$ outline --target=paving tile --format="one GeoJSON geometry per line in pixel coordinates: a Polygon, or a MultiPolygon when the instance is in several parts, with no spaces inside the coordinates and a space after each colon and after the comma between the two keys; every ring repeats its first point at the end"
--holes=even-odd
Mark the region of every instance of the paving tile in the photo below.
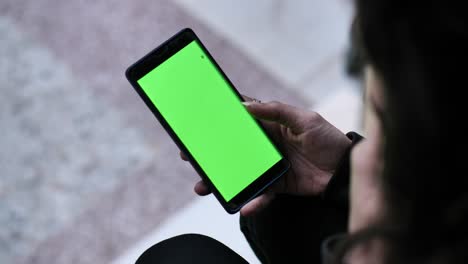
{"type": "Polygon", "coordinates": [[[192,187],[197,176],[189,166],[179,160],[176,147],[130,87],[123,74],[126,67],[180,29],[187,26],[194,28],[241,92],[266,100],[277,99],[301,106],[309,105],[298,94],[285,89],[285,84],[272,76],[225,39],[221,37],[170,1],[156,1],[145,0],[113,2],[105,1],[5,0],[0,3],[0,15],[13,22],[6,22],[3,18],[0,39],[2,91],[0,108],[1,128],[8,127],[1,139],[1,167],[9,179],[0,181],[1,209],[0,223],[8,228],[0,230],[0,263],[73,263],[108,262],[193,198],[192,187]]]}
{"type": "Polygon", "coordinates": [[[187,233],[195,233],[207,235],[221,242],[233,250],[240,255],[250,263],[253,264],[259,263],[259,261],[253,252],[242,234],[239,230],[239,215],[228,215],[219,205],[218,201],[212,196],[208,196],[195,199],[165,221],[156,229],[149,233],[139,241],[111,262],[111,264],[121,264],[134,263],[136,259],[140,256],[142,252],[158,242],[171,237],[187,233]],[[216,225],[211,224],[216,222],[216,225]]]}
{"type": "Polygon", "coordinates": [[[358,80],[351,77],[346,73],[344,60],[345,56],[344,52],[340,52],[322,63],[318,68],[306,76],[297,87],[297,91],[299,91],[307,98],[315,99],[315,107],[321,105],[322,101],[326,101],[329,96],[334,96],[337,91],[341,89],[349,89],[350,92],[361,93],[362,87],[358,80]]]}
{"type": "Polygon", "coordinates": [[[62,229],[87,208],[99,194],[111,191],[126,177],[152,161],[157,150],[152,148],[143,141],[136,131],[126,125],[119,115],[113,114],[115,107],[101,101],[72,76],[69,69],[53,57],[49,52],[26,37],[9,21],[0,19],[0,34],[2,38],[0,53],[0,83],[2,83],[2,95],[0,99],[0,122],[2,129],[0,160],[0,168],[2,172],[0,199],[0,245],[0,263],[11,263],[14,258],[28,255],[43,240],[62,229]]]}
{"type": "Polygon", "coordinates": [[[274,76],[286,83],[289,88],[295,88],[303,84],[303,80],[310,78],[310,73],[316,72],[324,62],[333,58],[344,50],[348,41],[348,32],[352,11],[349,1],[331,0],[272,1],[266,0],[257,1],[241,0],[237,1],[195,0],[176,0],[179,4],[234,43],[258,62],[274,76]]]}
{"type": "Polygon", "coordinates": [[[189,166],[179,161],[176,148],[123,78],[123,72],[129,64],[180,29],[188,26],[194,28],[239,90],[262,100],[280,100],[303,107],[313,107],[312,100],[322,97],[323,88],[336,74],[337,64],[332,63],[345,42],[343,25],[348,10],[337,1],[299,1],[294,3],[258,1],[254,3],[243,0],[219,9],[214,1],[196,2],[212,13],[204,13],[179,0],[179,6],[168,0],[105,1],[5,0],[0,3],[0,19],[0,80],[2,84],[0,102],[0,124],[2,128],[0,167],[3,173],[0,183],[0,225],[7,228],[0,229],[0,263],[75,263],[108,262],[161,224],[193,198],[192,185],[196,176],[189,166]],[[315,77],[319,71],[324,71],[322,80],[315,77]],[[237,21],[239,25],[228,24],[237,21]]]}

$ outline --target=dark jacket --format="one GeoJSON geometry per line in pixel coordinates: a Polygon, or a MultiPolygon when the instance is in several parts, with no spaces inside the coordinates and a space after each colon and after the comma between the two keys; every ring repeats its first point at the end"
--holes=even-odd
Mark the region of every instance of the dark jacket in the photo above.
{"type": "Polygon", "coordinates": [[[322,195],[314,197],[309,197],[286,195],[278,195],[268,207],[252,217],[240,217],[241,230],[255,253],[262,263],[322,263],[321,248],[324,241],[331,236],[347,232],[349,209],[350,153],[352,148],[363,138],[356,133],[351,132],[346,135],[352,140],[352,145],[347,149],[340,162],[326,189],[322,195]]]}

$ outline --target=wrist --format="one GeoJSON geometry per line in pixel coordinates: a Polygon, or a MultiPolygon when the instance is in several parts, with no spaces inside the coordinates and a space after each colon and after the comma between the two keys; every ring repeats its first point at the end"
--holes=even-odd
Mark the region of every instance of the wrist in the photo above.
{"type": "Polygon", "coordinates": [[[340,203],[344,202],[345,206],[348,206],[348,196],[349,188],[350,180],[349,182],[350,174],[350,155],[351,149],[364,138],[358,134],[354,132],[350,132],[345,135],[349,141],[346,147],[342,153],[340,158],[335,169],[332,173],[330,178],[322,194],[325,199],[336,200],[340,203]]]}

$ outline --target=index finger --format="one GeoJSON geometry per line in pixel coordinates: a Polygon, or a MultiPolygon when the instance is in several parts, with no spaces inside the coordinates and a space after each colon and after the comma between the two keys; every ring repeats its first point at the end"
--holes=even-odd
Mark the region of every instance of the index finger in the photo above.
{"type": "Polygon", "coordinates": [[[243,94],[241,94],[241,95],[245,102],[246,101],[248,102],[253,101],[253,98],[250,97],[243,94]]]}
{"type": "Polygon", "coordinates": [[[185,161],[188,161],[188,157],[181,151],[178,153],[180,154],[180,158],[185,161]]]}

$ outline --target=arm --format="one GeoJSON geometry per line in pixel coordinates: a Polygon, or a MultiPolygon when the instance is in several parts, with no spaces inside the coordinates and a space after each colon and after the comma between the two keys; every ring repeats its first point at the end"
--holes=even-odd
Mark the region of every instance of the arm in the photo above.
{"type": "MultiPolygon", "coordinates": [[[[301,109],[278,102],[261,103],[253,102],[246,105],[248,111],[259,120],[276,144],[291,163],[291,169],[279,180],[262,194],[251,201],[241,209],[241,229],[259,258],[265,263],[300,263],[305,260],[320,260],[320,244],[324,238],[334,233],[346,231],[348,219],[348,207],[347,192],[349,181],[349,156],[350,148],[357,142],[359,137],[354,138],[352,133],[344,134],[317,113],[301,109]]],[[[195,192],[201,195],[206,195],[211,192],[201,180],[195,186],[195,192]]]]}
{"type": "Polygon", "coordinates": [[[356,133],[351,132],[346,135],[352,142],[341,157],[339,164],[324,191],[318,196],[301,196],[285,194],[278,195],[261,211],[250,217],[240,217],[241,230],[255,253],[262,263],[320,263],[321,255],[320,248],[324,239],[334,234],[347,232],[349,202],[348,198],[350,169],[349,162],[351,148],[363,138],[356,133]]]}
{"type": "Polygon", "coordinates": [[[325,190],[322,194],[323,199],[327,202],[336,206],[342,207],[344,210],[349,211],[349,197],[350,175],[350,154],[353,147],[363,139],[363,137],[355,132],[350,132],[345,135],[352,141],[351,145],[347,148],[340,161],[338,166],[328,184],[325,190]]]}

